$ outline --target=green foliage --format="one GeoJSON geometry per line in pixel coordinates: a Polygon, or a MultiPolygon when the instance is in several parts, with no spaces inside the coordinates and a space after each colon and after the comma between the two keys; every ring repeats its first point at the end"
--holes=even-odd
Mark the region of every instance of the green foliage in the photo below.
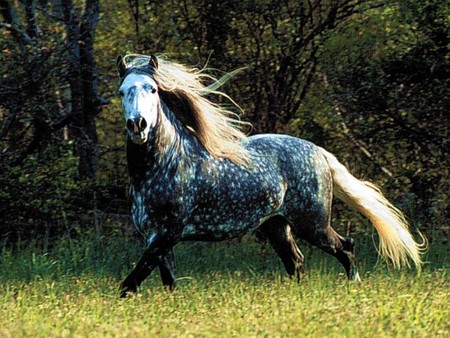
{"type": "Polygon", "coordinates": [[[77,233],[90,219],[82,214],[92,208],[87,197],[93,192],[92,182],[77,180],[77,166],[78,158],[74,155],[70,144],[62,144],[57,147],[48,147],[36,156],[28,156],[21,166],[10,167],[0,178],[2,189],[0,196],[0,212],[2,216],[1,234],[10,238],[10,240],[40,238],[47,239],[51,236],[77,233]]]}
{"type": "MultiPolygon", "coordinates": [[[[388,196],[397,196],[397,204],[403,207],[415,224],[432,232],[438,228],[446,234],[445,225],[448,221],[448,192],[449,160],[447,143],[449,120],[448,110],[449,102],[448,89],[449,85],[448,22],[444,19],[449,8],[439,1],[411,1],[387,2],[385,6],[368,11],[355,18],[339,31],[332,32],[322,49],[318,70],[317,90],[311,91],[312,97],[304,102],[305,112],[299,113],[297,121],[308,121],[307,116],[313,113],[315,122],[326,133],[325,144],[343,160],[356,166],[361,174],[370,180],[381,183],[389,192],[388,196]]],[[[313,128],[306,125],[306,134],[313,128]]]]}

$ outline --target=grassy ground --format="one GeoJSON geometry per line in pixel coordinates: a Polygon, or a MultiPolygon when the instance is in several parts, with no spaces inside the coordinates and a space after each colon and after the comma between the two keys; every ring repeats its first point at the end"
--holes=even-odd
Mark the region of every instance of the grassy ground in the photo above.
{"type": "Polygon", "coordinates": [[[240,243],[197,244],[181,245],[175,252],[178,264],[178,289],[171,294],[162,289],[157,271],[144,284],[137,296],[124,300],[118,299],[118,285],[139,255],[140,247],[118,240],[103,240],[62,242],[47,254],[38,254],[33,246],[14,254],[4,248],[0,258],[0,337],[76,337],[80,336],[99,337],[184,337],[253,336],[283,337],[287,336],[338,337],[448,337],[450,333],[450,291],[448,277],[448,248],[444,245],[432,245],[427,257],[430,262],[419,277],[412,271],[388,271],[383,264],[376,264],[372,243],[363,244],[359,254],[363,283],[359,285],[347,282],[341,270],[332,258],[303,246],[307,262],[307,273],[300,285],[286,278],[280,263],[269,247],[247,239],[240,243]]]}

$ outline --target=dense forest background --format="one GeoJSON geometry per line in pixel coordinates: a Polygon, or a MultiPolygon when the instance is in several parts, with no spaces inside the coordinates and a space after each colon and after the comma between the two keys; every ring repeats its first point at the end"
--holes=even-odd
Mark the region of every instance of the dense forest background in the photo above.
{"type": "MultiPolygon", "coordinates": [[[[253,123],[252,133],[269,132],[287,133],[310,140],[334,153],[357,176],[376,182],[393,202],[405,212],[413,227],[423,230],[431,241],[448,237],[449,185],[449,34],[450,10],[445,0],[388,0],[382,1],[342,0],[242,0],[238,1],[224,0],[154,0],[85,0],[0,0],[0,235],[4,241],[28,240],[37,236],[49,240],[59,236],[72,236],[91,231],[109,234],[130,229],[126,194],[128,181],[125,159],[125,136],[120,102],[116,95],[118,84],[115,61],[118,54],[135,53],[163,53],[172,59],[191,65],[213,67],[217,76],[245,66],[223,89],[243,108],[242,118],[253,123]]],[[[360,218],[337,203],[334,226],[346,232],[363,231],[360,218]]]]}

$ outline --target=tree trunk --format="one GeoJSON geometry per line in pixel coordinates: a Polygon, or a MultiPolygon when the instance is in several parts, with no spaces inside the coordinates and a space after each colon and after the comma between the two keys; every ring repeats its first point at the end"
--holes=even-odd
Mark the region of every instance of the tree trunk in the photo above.
{"type": "Polygon", "coordinates": [[[97,83],[98,77],[95,60],[94,49],[94,38],[99,16],[99,0],[87,0],[85,6],[80,27],[80,45],[81,76],[83,87],[83,111],[82,109],[84,123],[85,141],[82,147],[83,151],[83,155],[80,154],[80,163],[79,172],[81,177],[94,177],[98,158],[98,139],[96,127],[96,117],[101,110],[101,100],[98,91],[98,87],[97,83]]]}
{"type": "Polygon", "coordinates": [[[76,148],[79,159],[79,166],[78,171],[80,179],[95,177],[97,160],[98,160],[98,141],[95,118],[101,109],[101,100],[98,93],[97,76],[93,47],[95,30],[97,25],[99,13],[99,5],[98,0],[87,0],[80,23],[71,0],[63,0],[62,2],[67,32],[67,42],[68,54],[67,58],[69,77],[71,112],[73,123],[70,129],[71,135],[76,141],[76,148]]]}

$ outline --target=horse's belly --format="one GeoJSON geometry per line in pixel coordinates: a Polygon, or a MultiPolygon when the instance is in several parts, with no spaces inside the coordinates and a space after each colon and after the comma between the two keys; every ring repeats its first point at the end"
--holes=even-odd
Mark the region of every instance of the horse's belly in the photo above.
{"type": "Polygon", "coordinates": [[[286,183],[281,179],[278,178],[271,181],[267,180],[263,181],[256,179],[247,185],[243,184],[233,187],[226,191],[222,191],[214,196],[205,197],[194,209],[184,229],[183,236],[190,239],[221,240],[241,236],[257,227],[267,218],[280,212],[286,191],[286,183]]]}

